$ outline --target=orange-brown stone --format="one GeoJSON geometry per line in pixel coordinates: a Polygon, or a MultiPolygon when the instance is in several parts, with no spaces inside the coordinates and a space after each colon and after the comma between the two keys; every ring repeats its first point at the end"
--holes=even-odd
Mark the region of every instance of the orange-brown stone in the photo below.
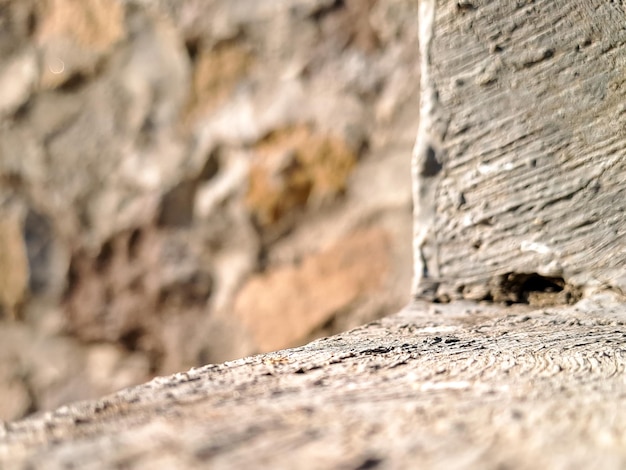
{"type": "Polygon", "coordinates": [[[318,328],[359,299],[372,294],[381,286],[389,269],[390,253],[387,234],[381,229],[374,228],[357,232],[342,239],[325,251],[308,256],[299,266],[282,266],[251,278],[238,295],[235,305],[234,313],[249,331],[261,351],[269,351],[296,344],[304,339],[312,331],[318,328]]]}
{"type": "Polygon", "coordinates": [[[332,136],[315,133],[305,125],[292,128],[279,130],[268,137],[257,145],[255,158],[251,168],[249,186],[246,201],[248,208],[262,226],[271,225],[292,210],[306,205],[312,200],[327,200],[332,199],[344,191],[348,177],[356,163],[356,155],[343,140],[332,136]]]}

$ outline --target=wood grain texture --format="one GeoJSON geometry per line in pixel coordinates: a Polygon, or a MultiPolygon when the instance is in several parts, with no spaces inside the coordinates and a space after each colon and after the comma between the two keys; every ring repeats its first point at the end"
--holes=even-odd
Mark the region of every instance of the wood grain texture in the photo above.
{"type": "Polygon", "coordinates": [[[183,468],[340,468],[520,468],[617,469],[626,466],[626,306],[605,293],[572,306],[534,310],[528,306],[501,307],[464,302],[441,305],[419,303],[392,317],[342,335],[316,341],[306,346],[193,370],[152,382],[97,401],[70,406],[40,417],[0,426],[0,468],[27,469],[96,468],[152,469],[183,468]]]}
{"type": "Polygon", "coordinates": [[[621,3],[582,0],[515,2],[421,0],[422,96],[420,129],[413,157],[416,235],[416,293],[428,297],[502,300],[513,305],[457,300],[446,304],[418,301],[395,316],[306,346],[204,367],[157,380],[96,401],[68,406],[41,416],[0,426],[0,468],[152,468],[392,469],[437,468],[516,469],[621,469],[626,467],[626,336],[624,200],[626,170],[624,129],[625,13],[621,3]]]}
{"type": "MultiPolygon", "coordinates": [[[[626,291],[626,69],[626,9],[622,3],[586,0],[555,2],[550,0],[507,2],[472,1],[456,2],[440,0],[429,2],[434,10],[432,37],[427,50],[428,84],[421,92],[434,100],[425,133],[442,167],[437,177],[436,197],[431,198],[432,230],[421,246],[427,280],[421,290],[439,284],[439,291],[433,296],[490,299],[508,273],[523,273],[562,278],[570,285],[581,287],[611,286],[626,291]]],[[[425,222],[416,218],[416,234],[425,222]]]]}

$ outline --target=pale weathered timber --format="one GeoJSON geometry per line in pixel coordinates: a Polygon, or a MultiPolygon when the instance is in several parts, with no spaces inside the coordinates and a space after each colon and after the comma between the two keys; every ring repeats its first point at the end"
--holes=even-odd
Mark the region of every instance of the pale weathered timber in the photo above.
{"type": "Polygon", "coordinates": [[[626,306],[607,293],[569,306],[538,310],[524,305],[508,307],[462,302],[443,305],[420,303],[378,323],[301,347],[193,370],[151,382],[93,402],[78,404],[0,428],[0,467],[26,469],[98,468],[150,469],[247,468],[344,468],[520,468],[617,469],[626,467],[626,306]]]}
{"type": "Polygon", "coordinates": [[[275,468],[397,469],[402,468],[622,469],[626,467],[626,302],[620,292],[624,284],[623,116],[620,100],[623,65],[624,9],[619,4],[585,1],[490,2],[421,0],[422,95],[420,128],[414,155],[417,291],[440,299],[459,297],[502,300],[515,305],[459,300],[445,305],[419,301],[393,317],[302,347],[201,368],[159,379],[99,400],[69,406],[50,413],[0,427],[0,467],[21,469],[56,468],[275,468]]]}
{"type": "Polygon", "coordinates": [[[430,297],[524,301],[528,290],[545,287],[568,288],[607,286],[626,291],[626,50],[626,10],[623,3],[598,0],[552,1],[427,0],[421,3],[422,107],[420,131],[414,155],[416,247],[421,254],[416,262],[416,293],[430,297]]]}

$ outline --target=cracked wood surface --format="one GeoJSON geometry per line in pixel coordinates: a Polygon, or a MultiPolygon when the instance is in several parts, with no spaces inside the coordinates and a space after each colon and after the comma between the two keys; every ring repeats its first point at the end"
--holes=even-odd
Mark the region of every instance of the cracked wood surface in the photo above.
{"type": "Polygon", "coordinates": [[[571,306],[536,309],[523,305],[506,307],[466,302],[439,305],[419,302],[394,316],[340,335],[316,341],[305,346],[179,373],[96,401],[78,404],[0,428],[0,468],[55,468],[346,468],[625,468],[626,454],[626,305],[613,295],[605,292],[571,306]]]}
{"type": "Polygon", "coordinates": [[[437,297],[497,298],[508,301],[579,302],[562,306],[498,305],[457,301],[446,305],[420,302],[385,320],[298,348],[205,367],[159,379],[94,402],[72,405],[32,419],[0,425],[0,468],[192,468],[499,468],[621,469],[626,467],[626,301],[621,293],[626,283],[623,267],[626,261],[624,87],[626,30],[622,29],[626,14],[622,5],[598,0],[514,2],[421,0],[422,113],[414,160],[417,279],[437,297]]]}
{"type": "Polygon", "coordinates": [[[478,0],[464,1],[424,0],[421,12],[422,84],[422,119],[414,160],[417,166],[428,164],[427,154],[435,155],[442,168],[436,175],[413,169],[417,187],[434,188],[416,195],[416,242],[423,257],[417,259],[416,273],[429,279],[420,288],[432,291],[426,297],[480,299],[497,298],[499,287],[508,273],[524,273],[563,278],[569,286],[610,286],[626,291],[626,184],[626,29],[626,10],[622,2],[588,0],[515,2],[478,0]],[[427,240],[419,228],[431,227],[427,240]]]}

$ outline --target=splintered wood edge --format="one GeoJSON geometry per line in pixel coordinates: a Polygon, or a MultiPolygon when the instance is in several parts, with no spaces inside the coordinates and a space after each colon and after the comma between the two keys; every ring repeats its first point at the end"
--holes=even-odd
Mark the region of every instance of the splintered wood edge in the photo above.
{"type": "Polygon", "coordinates": [[[100,400],[71,405],[49,413],[0,427],[0,462],[20,468],[42,468],[46,462],[113,465],[131,453],[137,466],[157,458],[177,458],[191,468],[209,463],[219,468],[237,465],[256,467],[260,461],[273,465],[300,457],[304,468],[313,468],[319,461],[306,462],[306,455],[322,456],[327,465],[351,465],[369,457],[392,466],[400,463],[458,465],[467,459],[484,464],[535,462],[540,466],[606,464],[608,469],[626,465],[626,305],[608,292],[570,306],[536,309],[523,305],[506,307],[468,302],[445,304],[417,303],[395,315],[349,332],[312,342],[306,346],[195,369],[131,388],[100,400]]]}

